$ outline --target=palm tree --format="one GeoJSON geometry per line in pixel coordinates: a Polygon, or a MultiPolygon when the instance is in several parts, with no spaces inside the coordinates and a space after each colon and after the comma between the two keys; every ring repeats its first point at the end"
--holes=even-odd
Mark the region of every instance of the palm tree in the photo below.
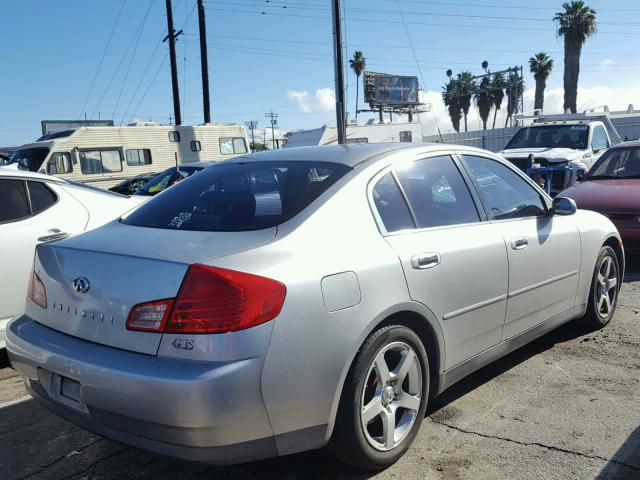
{"type": "Polygon", "coordinates": [[[587,38],[596,33],[596,12],[581,1],[572,1],[563,5],[564,12],[557,12],[553,19],[558,23],[557,35],[564,38],[564,110],[568,110],[572,113],[576,113],[577,89],[580,65],[580,58],[582,47],[587,38]]]}
{"type": "Polygon", "coordinates": [[[448,112],[454,129],[456,132],[460,132],[460,120],[462,116],[462,111],[459,99],[457,81],[452,76],[452,72],[449,68],[446,73],[449,78],[449,82],[444,86],[442,95],[444,104],[448,108],[448,112]]]}
{"type": "Polygon", "coordinates": [[[487,130],[487,123],[491,109],[494,104],[494,101],[491,88],[491,82],[488,76],[485,76],[481,81],[477,90],[474,96],[474,100],[483,123],[483,129],[487,130]]]}
{"type": "Polygon", "coordinates": [[[534,78],[536,82],[534,109],[542,113],[544,101],[544,93],[546,86],[546,81],[553,68],[553,60],[544,52],[539,52],[529,59],[530,72],[534,74],[534,78]]]}
{"type": "Polygon", "coordinates": [[[505,128],[507,127],[509,119],[515,114],[518,108],[518,101],[523,96],[524,84],[524,80],[518,73],[517,66],[510,71],[506,88],[506,94],[508,98],[507,111],[507,117],[505,121],[505,128]]]}
{"type": "Polygon", "coordinates": [[[493,102],[495,108],[494,115],[493,124],[492,128],[495,129],[497,114],[498,110],[500,110],[504,96],[505,96],[504,91],[506,84],[504,76],[502,73],[496,73],[493,77],[491,83],[491,87],[493,102]]]}
{"type": "Polygon", "coordinates": [[[468,71],[463,72],[458,74],[456,83],[458,87],[460,105],[464,116],[465,132],[468,131],[467,119],[471,103],[472,97],[476,87],[476,84],[472,73],[468,71]]]}
{"type": "Polygon", "coordinates": [[[365,71],[366,67],[366,59],[364,56],[362,51],[354,51],[353,58],[349,60],[349,63],[351,68],[355,74],[357,79],[356,82],[356,107],[355,116],[357,120],[358,110],[359,84],[359,78],[361,74],[365,71]]]}

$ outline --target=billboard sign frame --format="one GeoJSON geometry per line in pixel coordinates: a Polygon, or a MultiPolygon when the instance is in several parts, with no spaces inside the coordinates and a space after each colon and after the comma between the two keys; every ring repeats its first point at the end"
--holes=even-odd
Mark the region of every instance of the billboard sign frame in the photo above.
{"type": "Polygon", "coordinates": [[[363,75],[364,93],[365,102],[374,107],[416,107],[421,104],[419,98],[419,82],[417,76],[393,75],[377,72],[365,71],[363,75]]]}

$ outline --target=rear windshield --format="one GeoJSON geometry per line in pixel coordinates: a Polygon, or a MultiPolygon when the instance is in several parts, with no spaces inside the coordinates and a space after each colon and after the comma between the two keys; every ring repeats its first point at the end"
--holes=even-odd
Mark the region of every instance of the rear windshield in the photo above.
{"type": "Polygon", "coordinates": [[[299,213],[347,172],[349,168],[341,164],[312,162],[279,162],[224,163],[210,167],[173,187],[136,210],[121,222],[130,225],[166,229],[201,231],[239,231],[263,229],[281,224],[299,213]]]}

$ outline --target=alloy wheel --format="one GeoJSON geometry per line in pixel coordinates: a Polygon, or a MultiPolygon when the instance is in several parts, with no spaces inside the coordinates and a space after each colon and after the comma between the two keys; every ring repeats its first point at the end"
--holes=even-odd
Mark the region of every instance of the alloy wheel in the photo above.
{"type": "Polygon", "coordinates": [[[618,267],[616,262],[611,256],[607,255],[602,260],[598,269],[597,282],[595,295],[596,309],[599,315],[605,319],[609,317],[614,308],[618,291],[618,267]]]}
{"type": "Polygon", "coordinates": [[[402,443],[409,434],[416,420],[423,394],[422,367],[417,354],[406,342],[393,342],[383,347],[377,354],[369,368],[361,396],[361,422],[365,437],[372,447],[380,451],[389,451],[402,443]]]}

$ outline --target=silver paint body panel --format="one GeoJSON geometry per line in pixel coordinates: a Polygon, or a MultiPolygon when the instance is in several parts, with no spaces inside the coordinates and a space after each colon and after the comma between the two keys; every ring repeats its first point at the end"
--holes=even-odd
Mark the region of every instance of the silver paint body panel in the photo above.
{"type": "Polygon", "coordinates": [[[366,337],[392,315],[420,317],[434,338],[436,366],[433,380],[438,392],[481,366],[584,312],[596,257],[606,239],[621,239],[609,219],[583,210],[570,217],[504,222],[483,221],[473,224],[386,234],[370,199],[371,182],[389,167],[437,154],[472,153],[505,162],[489,152],[459,146],[415,145],[358,145],[294,149],[240,157],[231,161],[306,160],[342,162],[354,168],[300,214],[275,229],[241,233],[191,232],[148,229],[112,223],[87,234],[38,249],[36,270],[42,273],[48,296],[62,299],[64,314],[28,303],[26,315],[10,324],[6,343],[15,368],[23,374],[31,391],[51,408],[87,428],[137,446],[183,458],[229,462],[295,452],[323,446],[331,436],[343,385],[353,360],[366,337]],[[129,308],[136,303],[175,296],[188,264],[198,262],[265,276],[286,284],[288,296],[277,319],[246,331],[213,335],[164,335],[125,331],[123,325],[129,308]],[[67,407],[47,393],[37,373],[39,368],[78,382],[88,414],[67,407]],[[113,326],[81,322],[70,315],[75,301],[99,312],[116,312],[113,326]],[[424,269],[412,268],[411,257],[425,253],[439,254],[439,265],[424,269]],[[86,276],[93,284],[84,300],[69,287],[76,275],[86,276]],[[530,248],[511,252],[510,242],[513,236],[527,236],[530,248]],[[129,431],[121,419],[128,418],[136,431],[129,431]],[[255,445],[254,455],[247,455],[247,445],[255,445]],[[191,349],[178,348],[190,341],[191,349]]]}

